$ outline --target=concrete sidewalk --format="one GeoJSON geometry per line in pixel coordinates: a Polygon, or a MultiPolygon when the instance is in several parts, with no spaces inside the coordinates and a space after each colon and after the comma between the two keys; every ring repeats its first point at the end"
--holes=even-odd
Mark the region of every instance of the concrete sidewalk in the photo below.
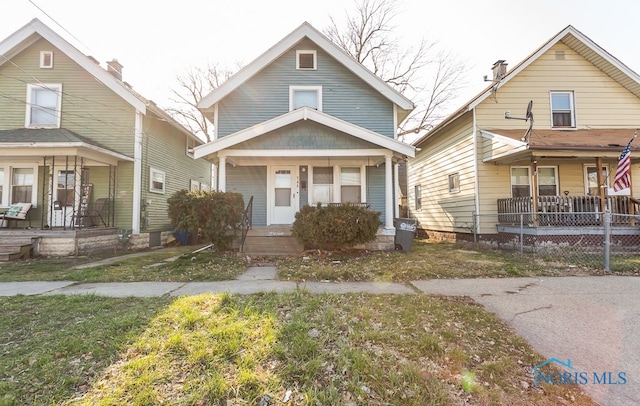
{"type": "Polygon", "coordinates": [[[292,282],[275,280],[277,268],[269,266],[251,267],[235,280],[212,282],[125,282],[103,283],[79,283],[72,281],[46,282],[12,282],[0,283],[0,296],[33,295],[59,295],[94,294],[99,296],[122,297],[181,296],[208,293],[252,294],[262,292],[276,292],[280,293],[304,290],[314,293],[333,293],[337,294],[352,293],[397,294],[416,294],[416,290],[403,284],[376,282],[347,282],[343,283],[327,282],[292,282]]]}

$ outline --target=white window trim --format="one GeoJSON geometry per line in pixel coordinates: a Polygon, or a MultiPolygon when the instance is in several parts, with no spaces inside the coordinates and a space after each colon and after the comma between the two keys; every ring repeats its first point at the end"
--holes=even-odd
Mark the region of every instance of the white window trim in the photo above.
{"type": "Polygon", "coordinates": [[[294,101],[294,95],[295,91],[307,91],[311,90],[316,91],[317,97],[317,103],[318,107],[317,110],[322,112],[322,86],[289,86],[289,110],[292,111],[294,110],[293,99],[294,101]]]}
{"type": "MultiPolygon", "coordinates": [[[[512,169],[522,168],[527,169],[527,175],[529,190],[529,196],[532,196],[531,174],[531,167],[529,166],[510,166],[509,172],[510,190],[511,197],[514,198],[513,193],[513,188],[514,184],[512,182],[512,169]]],[[[524,185],[520,185],[518,186],[522,186],[524,185]]]]}
{"type": "Polygon", "coordinates": [[[414,185],[414,209],[417,211],[422,211],[422,188],[421,184],[417,184],[419,185],[414,185]]]}
{"type": "MultiPolygon", "coordinates": [[[[333,170],[333,202],[321,202],[324,203],[337,203],[341,202],[341,184],[340,180],[341,170],[342,167],[352,167],[350,168],[358,167],[360,168],[361,190],[361,203],[367,202],[366,172],[367,166],[364,164],[359,164],[355,163],[350,165],[345,163],[341,165],[332,164],[333,170]]],[[[308,199],[310,205],[315,205],[318,203],[315,198],[313,191],[314,184],[313,181],[313,166],[322,167],[328,167],[320,162],[313,162],[308,164],[308,177],[307,181],[308,199]]]]}
{"type": "Polygon", "coordinates": [[[454,172],[456,173],[449,174],[447,178],[448,188],[448,192],[451,193],[459,193],[460,191],[460,177],[459,172],[454,172]],[[457,181],[458,185],[456,188],[452,188],[451,185],[451,181],[452,177],[457,177],[457,181]]]}
{"type": "Polygon", "coordinates": [[[577,129],[576,117],[575,100],[575,95],[574,91],[549,91],[550,115],[550,123],[551,129],[560,130],[570,130],[577,129]],[[571,126],[554,126],[553,121],[553,107],[552,96],[555,94],[568,94],[569,96],[570,107],[571,115],[571,126]]]}
{"type": "Polygon", "coordinates": [[[37,189],[39,184],[38,175],[38,164],[33,165],[14,163],[5,163],[0,166],[4,171],[4,179],[2,200],[0,202],[0,207],[11,207],[11,202],[10,195],[12,191],[13,169],[33,169],[33,185],[31,201],[33,208],[37,207],[38,199],[37,195],[38,193],[37,189]]]}
{"type": "Polygon", "coordinates": [[[200,182],[196,180],[190,180],[190,191],[196,191],[200,190],[200,182]]]}
{"type": "MultiPolygon", "coordinates": [[[[583,164],[583,170],[584,188],[584,192],[585,196],[589,195],[588,173],[587,170],[589,168],[597,168],[597,165],[593,164],[583,164]]],[[[606,164],[602,164],[603,169],[605,169],[608,176],[604,175],[606,188],[608,189],[610,188],[610,184],[609,180],[610,172],[609,164],[608,163],[606,164]]]]}
{"type": "Polygon", "coordinates": [[[341,202],[342,198],[341,194],[342,190],[341,178],[342,168],[360,168],[360,191],[361,203],[366,203],[366,166],[362,165],[341,165],[339,166],[334,166],[334,198],[337,202],[341,202]],[[337,173],[338,180],[336,183],[335,181],[337,173]]]}
{"type": "Polygon", "coordinates": [[[317,51],[315,50],[296,50],[296,69],[299,70],[316,70],[317,68],[317,51]],[[312,54],[313,56],[313,67],[311,68],[301,68],[300,65],[300,55],[302,54],[312,54]]]}
{"type": "MultiPolygon", "coordinates": [[[[556,190],[555,194],[556,196],[560,195],[559,172],[558,166],[550,166],[546,165],[548,166],[539,166],[537,167],[538,171],[541,169],[546,169],[551,168],[554,170],[556,185],[556,190]]],[[[537,193],[539,197],[540,195],[540,185],[539,178],[536,178],[537,188],[538,188],[537,193]]],[[[535,175],[537,176],[539,173],[535,175]]]]}
{"type": "Polygon", "coordinates": [[[60,128],[61,118],[62,87],[62,84],[27,84],[26,108],[25,121],[25,128],[60,128]],[[39,124],[31,124],[32,102],[32,90],[37,88],[38,89],[46,89],[55,91],[57,94],[56,119],[56,124],[49,125],[39,124]]]}
{"type": "Polygon", "coordinates": [[[39,67],[43,69],[52,69],[53,67],[53,51],[40,51],[40,65],[39,67]],[[50,63],[48,65],[44,62],[47,60],[47,56],[48,58],[50,63]]]}
{"type": "Polygon", "coordinates": [[[166,193],[166,173],[163,171],[154,168],[150,168],[149,187],[149,191],[153,193],[164,194],[166,193]],[[163,180],[162,189],[158,189],[153,187],[153,183],[154,175],[157,174],[161,174],[163,178],[163,180]]]}

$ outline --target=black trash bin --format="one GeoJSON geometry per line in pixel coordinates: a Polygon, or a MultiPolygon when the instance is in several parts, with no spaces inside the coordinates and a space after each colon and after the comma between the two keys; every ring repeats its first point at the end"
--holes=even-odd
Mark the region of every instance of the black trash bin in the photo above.
{"type": "Polygon", "coordinates": [[[415,219],[403,218],[394,218],[394,226],[396,230],[395,235],[394,241],[395,249],[400,250],[404,252],[410,252],[412,248],[412,243],[415,233],[417,226],[417,222],[415,219]]]}

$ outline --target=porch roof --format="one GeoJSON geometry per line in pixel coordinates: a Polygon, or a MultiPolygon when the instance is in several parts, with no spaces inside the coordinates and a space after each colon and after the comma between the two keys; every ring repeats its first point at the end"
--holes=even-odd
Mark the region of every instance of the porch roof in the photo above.
{"type": "Polygon", "coordinates": [[[302,120],[310,120],[357,138],[367,141],[386,149],[408,157],[415,157],[415,147],[405,143],[369,130],[307,107],[302,107],[275,118],[200,146],[194,148],[194,158],[196,159],[213,154],[241,143],[302,120]]]}
{"type": "MultiPolygon", "coordinates": [[[[543,129],[539,130],[532,130],[527,140],[523,141],[525,130],[514,130],[492,129],[490,130],[481,130],[481,135],[487,140],[491,139],[499,145],[508,147],[502,153],[493,155],[485,158],[485,162],[494,161],[520,159],[529,156],[557,158],[599,157],[617,159],[626,145],[633,136],[635,129],[592,129],[558,130],[543,129]]],[[[631,145],[633,159],[633,151],[640,151],[640,145],[631,145]]]]}
{"type": "Polygon", "coordinates": [[[107,164],[117,164],[117,160],[134,161],[131,157],[112,150],[96,142],[67,129],[62,128],[42,129],[33,129],[19,128],[21,129],[0,130],[0,157],[15,157],[36,156],[65,155],[86,157],[96,163],[107,164]]]}

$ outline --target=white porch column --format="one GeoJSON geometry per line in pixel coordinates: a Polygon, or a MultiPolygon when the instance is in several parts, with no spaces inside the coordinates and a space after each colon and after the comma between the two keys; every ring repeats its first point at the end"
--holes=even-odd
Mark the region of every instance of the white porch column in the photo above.
{"type": "Polygon", "coordinates": [[[227,191],[226,190],[226,156],[219,156],[219,160],[218,183],[218,191],[223,192],[227,191]]]}
{"type": "Polygon", "coordinates": [[[394,218],[400,217],[399,216],[399,205],[401,200],[400,198],[402,193],[401,190],[399,180],[399,163],[397,163],[393,165],[394,173],[394,181],[395,193],[394,206],[393,204],[394,210],[394,218]]]}
{"type": "Polygon", "coordinates": [[[393,205],[393,175],[392,177],[393,170],[392,159],[391,155],[386,155],[385,158],[385,229],[394,229],[393,220],[393,212],[394,214],[393,205]]]}

